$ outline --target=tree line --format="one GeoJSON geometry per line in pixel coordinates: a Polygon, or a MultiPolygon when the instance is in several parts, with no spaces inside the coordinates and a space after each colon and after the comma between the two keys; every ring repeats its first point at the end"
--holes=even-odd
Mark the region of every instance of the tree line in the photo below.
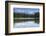
{"type": "Polygon", "coordinates": [[[19,13],[15,13],[15,11],[13,17],[14,15],[14,19],[15,17],[18,18],[22,18],[20,17],[27,18],[29,17],[30,18],[39,18],[39,12],[35,13],[34,12],[34,16],[33,14],[29,14],[19,13]]]}

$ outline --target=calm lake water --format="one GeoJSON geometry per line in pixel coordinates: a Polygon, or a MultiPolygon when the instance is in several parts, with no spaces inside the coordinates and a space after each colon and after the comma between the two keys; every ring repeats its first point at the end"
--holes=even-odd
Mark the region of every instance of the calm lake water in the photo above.
{"type": "Polygon", "coordinates": [[[35,27],[39,27],[39,21],[38,20],[34,21],[30,20],[32,21],[29,21],[17,22],[14,23],[14,28],[26,28],[35,27]]]}

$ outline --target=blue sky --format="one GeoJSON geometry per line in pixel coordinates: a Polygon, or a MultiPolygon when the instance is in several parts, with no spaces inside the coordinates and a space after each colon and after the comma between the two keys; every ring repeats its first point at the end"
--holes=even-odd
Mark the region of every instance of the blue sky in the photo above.
{"type": "Polygon", "coordinates": [[[20,13],[31,14],[38,12],[39,12],[39,8],[13,8],[13,11],[16,13],[20,13]]]}

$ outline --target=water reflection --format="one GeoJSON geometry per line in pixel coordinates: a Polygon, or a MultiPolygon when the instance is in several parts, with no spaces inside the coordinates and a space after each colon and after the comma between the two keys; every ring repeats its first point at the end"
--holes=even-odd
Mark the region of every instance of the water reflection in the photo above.
{"type": "Polygon", "coordinates": [[[14,23],[14,27],[17,28],[23,28],[34,27],[39,27],[39,19],[22,19],[20,20],[18,19],[13,20],[16,21],[14,23]]]}
{"type": "Polygon", "coordinates": [[[14,23],[22,22],[29,21],[34,21],[34,22],[39,24],[39,19],[14,19],[14,23]]]}

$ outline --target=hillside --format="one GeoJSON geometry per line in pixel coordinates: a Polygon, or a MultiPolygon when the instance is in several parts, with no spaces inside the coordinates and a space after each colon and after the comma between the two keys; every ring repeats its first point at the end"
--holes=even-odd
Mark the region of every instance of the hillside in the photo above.
{"type": "Polygon", "coordinates": [[[39,12],[33,14],[29,14],[19,13],[14,13],[14,19],[16,17],[17,18],[21,18],[19,17],[23,18],[21,17],[25,18],[29,18],[27,17],[32,18],[39,18],[39,12]]]}

